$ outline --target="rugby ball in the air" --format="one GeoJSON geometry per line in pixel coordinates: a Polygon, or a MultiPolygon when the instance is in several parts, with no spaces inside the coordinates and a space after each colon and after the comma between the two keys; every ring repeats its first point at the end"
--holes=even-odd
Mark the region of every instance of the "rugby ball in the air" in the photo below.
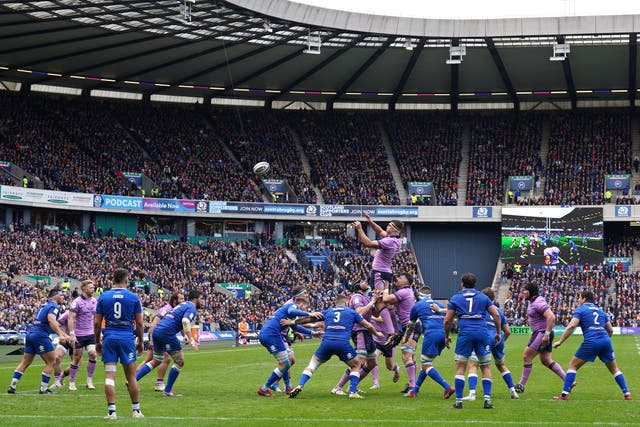
{"type": "Polygon", "coordinates": [[[265,175],[270,169],[270,165],[267,161],[263,161],[256,163],[253,167],[253,172],[257,175],[265,175]]]}

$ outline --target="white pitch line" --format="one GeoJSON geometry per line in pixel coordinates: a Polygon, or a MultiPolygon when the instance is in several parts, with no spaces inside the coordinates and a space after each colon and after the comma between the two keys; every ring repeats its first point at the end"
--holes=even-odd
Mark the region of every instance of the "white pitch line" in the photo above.
{"type": "MultiPolygon", "coordinates": [[[[363,419],[341,418],[301,418],[269,417],[187,417],[165,416],[145,416],[145,419],[154,420],[177,421],[215,421],[232,423],[245,422],[249,421],[255,423],[263,422],[296,423],[302,423],[307,422],[332,424],[339,423],[349,423],[353,424],[362,423],[363,419]]],[[[367,419],[365,423],[380,425],[387,423],[410,425],[426,425],[439,424],[460,425],[460,423],[485,425],[491,421],[483,420],[473,420],[465,419],[465,421],[445,419],[428,419],[423,420],[409,419],[386,419],[367,419]]],[[[587,425],[602,426],[627,426],[632,424],[625,422],[614,422],[600,421],[582,422],[560,421],[532,421],[528,422],[516,421],[500,420],[500,424],[507,425],[549,425],[568,426],[572,425],[583,426],[587,425]]],[[[58,415],[54,416],[40,415],[3,415],[3,419],[49,419],[51,418],[72,420],[77,419],[89,420],[90,419],[102,419],[103,416],[69,415],[58,415]]],[[[118,417],[123,419],[127,419],[131,417],[118,417]]]]}

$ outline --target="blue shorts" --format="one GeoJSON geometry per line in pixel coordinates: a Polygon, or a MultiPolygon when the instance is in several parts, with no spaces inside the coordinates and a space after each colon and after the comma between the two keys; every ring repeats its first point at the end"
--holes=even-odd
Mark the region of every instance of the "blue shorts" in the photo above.
{"type": "Polygon", "coordinates": [[[470,357],[473,352],[475,352],[477,356],[483,356],[489,354],[491,351],[491,344],[485,331],[482,331],[475,334],[459,334],[456,343],[455,354],[457,354],[466,357],[470,357]]]}
{"type": "Polygon", "coordinates": [[[182,349],[181,345],[179,340],[175,334],[168,335],[153,333],[153,352],[167,352],[178,351],[182,349]]]}
{"type": "Polygon", "coordinates": [[[584,341],[575,353],[575,357],[585,360],[589,362],[594,362],[596,357],[599,357],[603,363],[608,363],[614,361],[615,357],[611,340],[606,340],[584,341]]]}
{"type": "Polygon", "coordinates": [[[92,333],[92,335],[82,336],[76,338],[76,343],[74,347],[75,348],[79,348],[77,349],[83,348],[89,345],[94,345],[95,343],[95,337],[92,333]]]}
{"type": "Polygon", "coordinates": [[[436,332],[431,332],[427,331],[424,335],[422,346],[421,354],[423,355],[436,356],[440,355],[442,351],[445,347],[445,339],[444,330],[436,332]]]}
{"type": "Polygon", "coordinates": [[[136,362],[137,355],[133,335],[127,337],[119,335],[114,335],[110,336],[103,337],[102,350],[102,363],[117,363],[119,360],[121,364],[125,365],[136,362]]]}
{"type": "Polygon", "coordinates": [[[26,335],[25,342],[24,353],[41,355],[55,350],[52,342],[49,336],[45,334],[33,334],[29,333],[26,335]]]}
{"type": "Polygon", "coordinates": [[[276,334],[266,333],[259,333],[258,337],[261,344],[264,347],[273,355],[278,353],[287,351],[287,347],[280,332],[276,334]]]}
{"type": "Polygon", "coordinates": [[[491,351],[493,358],[497,361],[501,360],[503,359],[505,355],[504,346],[504,336],[501,335],[501,340],[499,344],[495,345],[495,341],[494,340],[495,334],[492,334],[487,336],[491,347],[491,351]]]}
{"type": "Polygon", "coordinates": [[[338,356],[344,363],[356,357],[356,352],[349,342],[339,341],[327,341],[323,340],[314,354],[317,358],[323,361],[327,361],[334,355],[338,356]]]}

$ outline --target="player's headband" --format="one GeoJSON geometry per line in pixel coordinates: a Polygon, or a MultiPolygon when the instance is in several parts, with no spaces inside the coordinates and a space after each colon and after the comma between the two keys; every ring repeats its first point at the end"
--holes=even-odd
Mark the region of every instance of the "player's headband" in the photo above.
{"type": "Polygon", "coordinates": [[[294,297],[297,297],[306,293],[307,291],[306,289],[302,289],[300,290],[294,294],[294,297]]]}
{"type": "Polygon", "coordinates": [[[393,229],[399,233],[400,233],[400,229],[392,222],[389,223],[389,224],[393,229]]]}

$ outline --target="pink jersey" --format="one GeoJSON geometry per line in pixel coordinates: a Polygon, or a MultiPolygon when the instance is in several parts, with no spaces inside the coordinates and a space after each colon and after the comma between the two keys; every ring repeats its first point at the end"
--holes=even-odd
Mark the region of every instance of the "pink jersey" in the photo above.
{"type": "Polygon", "coordinates": [[[380,344],[383,344],[386,340],[388,336],[397,332],[397,326],[395,320],[395,314],[386,307],[381,310],[378,316],[382,318],[383,322],[381,323],[372,320],[373,327],[378,331],[383,333],[385,335],[382,337],[378,337],[374,335],[373,339],[380,344]]]}
{"type": "Polygon", "coordinates": [[[407,286],[397,290],[394,294],[398,301],[396,304],[396,310],[398,319],[400,323],[403,327],[406,327],[410,319],[409,319],[411,310],[415,304],[415,297],[413,291],[410,287],[407,286]]]}
{"type": "Polygon", "coordinates": [[[534,300],[530,301],[527,310],[528,322],[533,332],[547,329],[546,328],[546,318],[544,317],[544,313],[549,307],[545,299],[541,296],[537,296],[534,300]]]}
{"type": "Polygon", "coordinates": [[[94,334],[94,315],[96,311],[97,300],[93,297],[87,298],[81,295],[71,303],[69,310],[76,314],[74,325],[74,332],[77,337],[82,337],[92,335],[94,334]]]}
{"type": "Polygon", "coordinates": [[[161,318],[159,319],[163,319],[166,315],[167,314],[173,310],[173,308],[170,304],[166,304],[157,311],[155,316],[161,318]]]}
{"type": "MultiPolygon", "coordinates": [[[[358,293],[354,293],[351,297],[349,301],[349,307],[357,311],[358,308],[366,306],[370,303],[370,299],[368,296],[358,293]]],[[[353,331],[365,330],[367,329],[357,323],[353,324],[353,331]]],[[[369,313],[363,315],[363,318],[368,321],[372,320],[371,319],[371,311],[367,312],[369,313]]]]}
{"type": "Polygon", "coordinates": [[[68,323],[67,325],[69,311],[65,311],[58,319],[58,323],[59,323],[63,332],[68,333],[68,323]]]}
{"type": "Polygon", "coordinates": [[[392,272],[392,263],[393,259],[400,250],[402,242],[401,238],[394,236],[388,236],[381,239],[377,240],[379,247],[375,253],[371,269],[382,272],[392,272]]]}

